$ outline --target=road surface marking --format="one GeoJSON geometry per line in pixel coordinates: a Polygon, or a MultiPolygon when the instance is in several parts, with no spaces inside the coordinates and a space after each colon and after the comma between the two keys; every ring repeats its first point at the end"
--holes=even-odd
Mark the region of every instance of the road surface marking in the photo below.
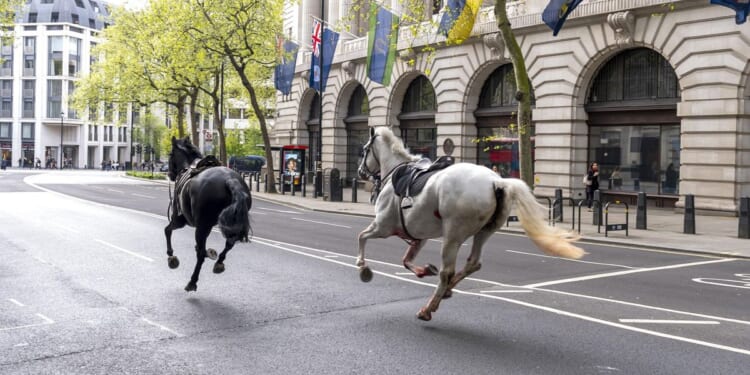
{"type": "Polygon", "coordinates": [[[563,258],[555,256],[551,256],[542,254],[538,254],[526,252],[511,250],[505,250],[508,252],[526,255],[540,257],[549,258],[553,258],[558,260],[567,261],[590,264],[610,266],[615,267],[631,269],[641,269],[643,268],[622,265],[616,264],[602,263],[598,262],[584,261],[580,260],[563,258]]]}
{"type": "Polygon", "coordinates": [[[325,255],[326,258],[337,258],[340,256],[336,255],[325,255]]]}
{"type": "Polygon", "coordinates": [[[124,191],[122,191],[114,189],[107,188],[106,190],[109,191],[113,192],[120,193],[124,194],[124,191]]]}
{"type": "Polygon", "coordinates": [[[721,323],[717,321],[697,320],[670,320],[648,319],[618,319],[622,323],[632,323],[655,324],[687,324],[710,325],[717,325],[721,323]]]}
{"type": "Polygon", "coordinates": [[[533,290],[527,289],[518,289],[514,290],[485,290],[479,292],[481,293],[529,293],[533,292],[533,290]]]}
{"type": "Polygon", "coordinates": [[[52,264],[48,262],[41,258],[38,258],[40,257],[34,255],[33,257],[32,255],[32,258],[40,262],[40,263],[47,264],[52,264]]]}
{"type": "Polygon", "coordinates": [[[393,274],[398,275],[404,276],[407,275],[415,275],[411,272],[396,272],[393,274]]]}
{"type": "Polygon", "coordinates": [[[47,324],[54,324],[55,322],[51,319],[47,317],[42,314],[38,313],[34,314],[46,321],[47,324]]]}
{"type": "Polygon", "coordinates": [[[11,298],[10,298],[7,300],[14,304],[20,307],[24,307],[25,305],[18,301],[18,300],[11,298]]]}
{"type": "Polygon", "coordinates": [[[79,231],[74,229],[63,225],[58,224],[53,222],[54,225],[60,228],[77,234],[81,232],[79,231]]]}
{"type": "Polygon", "coordinates": [[[733,275],[739,279],[729,279],[707,278],[697,278],[691,279],[695,282],[707,284],[737,288],[750,289],[750,274],[735,274],[733,275]]]}
{"type": "Polygon", "coordinates": [[[258,207],[258,209],[270,211],[282,213],[291,213],[298,214],[301,212],[297,211],[281,210],[280,210],[262,207],[258,207]]]}
{"type": "Polygon", "coordinates": [[[156,327],[160,329],[161,330],[168,332],[178,337],[183,337],[185,336],[163,325],[154,322],[144,317],[141,317],[141,320],[148,324],[156,327]]]}
{"type": "Polygon", "coordinates": [[[154,259],[144,256],[139,254],[120,247],[101,240],[100,239],[96,239],[94,240],[103,244],[130,255],[153,263],[154,259]]]}
{"type": "Polygon", "coordinates": [[[318,221],[309,220],[305,219],[297,218],[293,218],[291,219],[295,220],[314,223],[332,226],[346,228],[352,229],[351,228],[350,226],[336,224],[318,221]]]}
{"type": "Polygon", "coordinates": [[[14,345],[14,347],[24,347],[29,345],[28,343],[24,342],[23,343],[19,343],[14,345]]]}
{"type": "Polygon", "coordinates": [[[155,197],[141,194],[135,193],[131,193],[131,195],[140,197],[145,198],[151,199],[155,199],[155,197]]]}
{"type": "Polygon", "coordinates": [[[689,267],[702,265],[735,261],[737,259],[719,259],[719,260],[685,263],[667,266],[635,269],[585,276],[566,279],[549,281],[540,283],[524,285],[523,287],[534,288],[545,286],[576,282],[581,281],[586,281],[594,279],[611,277],[637,273],[673,269],[689,267]]]}

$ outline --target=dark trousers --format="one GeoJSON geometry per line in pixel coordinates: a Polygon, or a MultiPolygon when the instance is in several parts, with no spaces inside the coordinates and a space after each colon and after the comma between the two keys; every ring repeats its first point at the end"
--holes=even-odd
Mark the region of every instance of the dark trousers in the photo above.
{"type": "Polygon", "coordinates": [[[593,203],[594,197],[594,189],[590,187],[586,187],[586,195],[587,207],[590,208],[591,208],[593,203]]]}

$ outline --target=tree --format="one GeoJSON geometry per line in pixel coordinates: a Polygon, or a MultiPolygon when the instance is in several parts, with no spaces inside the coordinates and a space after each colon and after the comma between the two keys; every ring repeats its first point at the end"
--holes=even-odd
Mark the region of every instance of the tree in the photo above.
{"type": "MultiPolygon", "coordinates": [[[[0,2],[0,45],[12,45],[13,41],[13,29],[17,15],[22,13],[24,1],[22,0],[4,0],[0,2]]],[[[2,57],[0,57],[0,63],[2,63],[2,57]]]]}
{"type": "Polygon", "coordinates": [[[281,14],[283,7],[283,0],[182,0],[187,1],[202,18],[202,22],[196,22],[191,28],[189,33],[195,41],[201,42],[206,50],[220,54],[234,70],[249,95],[250,103],[259,122],[266,154],[269,192],[276,193],[272,150],[265,115],[266,108],[262,105],[273,97],[260,96],[267,90],[258,90],[258,87],[271,86],[271,77],[276,57],[275,36],[281,32],[281,14]]]}
{"type": "Polygon", "coordinates": [[[506,8],[506,0],[496,0],[495,7],[495,15],[498,26],[504,42],[508,49],[513,65],[517,87],[516,98],[518,101],[517,126],[519,138],[519,160],[520,178],[530,186],[534,187],[534,182],[532,170],[530,128],[531,126],[531,89],[526,66],[523,54],[517,42],[508,19],[506,8]]]}

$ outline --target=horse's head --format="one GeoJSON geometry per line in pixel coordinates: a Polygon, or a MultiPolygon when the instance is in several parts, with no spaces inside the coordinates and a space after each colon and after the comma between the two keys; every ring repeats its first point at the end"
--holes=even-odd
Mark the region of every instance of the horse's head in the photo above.
{"type": "Polygon", "coordinates": [[[197,147],[192,144],[188,136],[184,137],[186,138],[179,139],[173,136],[172,139],[172,149],[169,155],[168,164],[169,168],[168,173],[170,180],[175,181],[178,175],[183,169],[188,168],[195,159],[203,157],[197,148],[197,147]]]}
{"type": "Polygon", "coordinates": [[[379,159],[376,153],[377,152],[375,143],[378,136],[374,128],[370,128],[370,137],[367,143],[363,147],[363,156],[358,169],[358,174],[362,179],[366,179],[377,174],[381,168],[379,159]]]}

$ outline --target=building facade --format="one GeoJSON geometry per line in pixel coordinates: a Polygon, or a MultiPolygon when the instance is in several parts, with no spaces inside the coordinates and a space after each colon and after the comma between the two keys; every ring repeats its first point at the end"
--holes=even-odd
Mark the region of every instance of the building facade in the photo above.
{"type": "Polygon", "coordinates": [[[3,63],[0,69],[0,149],[3,159],[14,166],[33,167],[39,159],[42,168],[100,168],[103,162],[118,162],[123,165],[130,160],[131,136],[131,124],[140,124],[142,108],[107,103],[79,114],[69,103],[79,77],[87,73],[97,58],[91,51],[100,41],[100,33],[107,25],[109,14],[108,5],[98,0],[29,0],[16,20],[13,44],[1,46],[3,63]]]}
{"type": "MultiPolygon", "coordinates": [[[[687,194],[695,195],[696,208],[727,213],[736,212],[740,196],[750,196],[750,125],[747,114],[750,28],[735,24],[732,10],[700,0],[586,0],[574,11],[556,38],[540,19],[547,0],[522,0],[508,3],[510,21],[525,58],[533,92],[533,127],[535,194],[550,197],[560,187],[565,197],[580,198],[583,194],[582,177],[591,161],[601,164],[600,187],[606,195],[632,197],[641,190],[664,204],[681,207],[687,194]]],[[[493,11],[494,1],[485,1],[469,40],[460,45],[446,46],[435,33],[413,37],[402,31],[399,37],[399,55],[388,87],[368,80],[366,70],[367,43],[366,10],[356,1],[325,1],[326,14],[321,18],[321,0],[304,0],[286,5],[285,33],[302,42],[292,93],[286,97],[278,96],[278,116],[272,142],[279,144],[315,144],[314,140],[321,131],[323,168],[339,168],[347,179],[352,177],[370,126],[390,126],[413,152],[435,157],[450,153],[460,161],[499,167],[505,176],[517,175],[515,120],[515,86],[509,54],[499,34],[493,11]],[[328,23],[351,25],[350,33],[342,33],[323,97],[323,124],[317,120],[320,95],[309,87],[311,16],[325,19],[328,23]],[[426,44],[434,48],[434,52],[419,53],[426,44]]],[[[425,16],[438,20],[439,2],[425,1],[425,16]]],[[[385,1],[398,14],[401,1],[385,1]]]]}

